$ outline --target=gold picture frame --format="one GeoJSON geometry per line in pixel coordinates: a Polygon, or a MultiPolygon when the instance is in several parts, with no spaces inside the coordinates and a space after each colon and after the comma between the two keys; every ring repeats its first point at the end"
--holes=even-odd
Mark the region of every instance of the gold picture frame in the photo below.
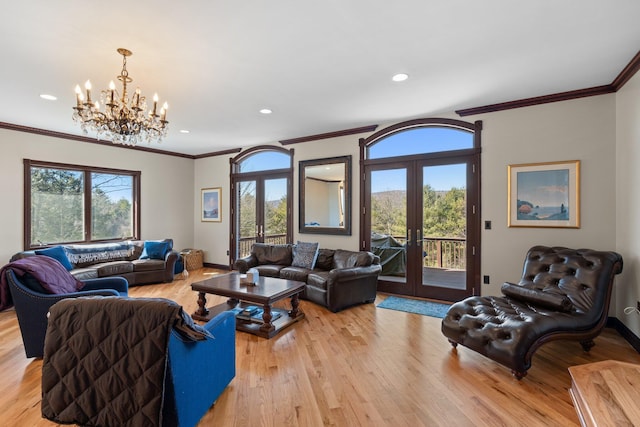
{"type": "Polygon", "coordinates": [[[508,165],[508,227],[514,227],[580,228],[580,161],[576,160],[566,161],[508,165]]]}
{"type": "Polygon", "coordinates": [[[221,187],[214,188],[205,188],[201,189],[201,222],[221,222],[222,218],[221,211],[222,207],[221,200],[221,187]]]}

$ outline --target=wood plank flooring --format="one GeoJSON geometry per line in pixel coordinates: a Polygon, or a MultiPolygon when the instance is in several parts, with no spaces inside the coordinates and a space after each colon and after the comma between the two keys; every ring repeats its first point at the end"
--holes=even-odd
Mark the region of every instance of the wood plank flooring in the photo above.
{"type": "MultiPolygon", "coordinates": [[[[357,306],[335,314],[309,301],[301,301],[301,307],[307,317],[270,340],[239,332],[236,339],[237,375],[198,426],[492,426],[575,426],[579,424],[568,390],[571,382],[567,367],[609,359],[640,363],[640,356],[615,330],[607,329],[595,341],[597,346],[585,354],[577,342],[561,341],[544,345],[536,354],[528,376],[521,381],[515,380],[507,369],[463,347],[455,351],[440,332],[440,319],[379,308],[372,304],[357,306]]],[[[56,425],[40,417],[40,382],[41,360],[25,358],[15,312],[11,309],[0,314],[0,426],[51,426],[56,425]]],[[[197,294],[190,290],[190,283],[217,274],[216,270],[206,268],[190,272],[189,278],[176,280],[172,283],[132,287],[129,294],[134,297],[164,297],[180,302],[190,314],[195,310],[197,294]]],[[[210,305],[222,302],[224,298],[211,296],[207,299],[210,305]]],[[[387,296],[379,294],[376,305],[387,296]]]]}

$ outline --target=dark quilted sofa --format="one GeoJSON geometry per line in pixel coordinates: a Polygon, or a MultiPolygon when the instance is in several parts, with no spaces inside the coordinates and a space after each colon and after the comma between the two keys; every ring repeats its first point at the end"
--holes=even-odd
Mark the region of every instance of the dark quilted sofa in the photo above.
{"type": "MultiPolygon", "coordinates": [[[[173,281],[175,264],[179,255],[173,248],[173,240],[168,238],[163,240],[135,240],[113,243],[79,244],[60,245],[59,247],[19,252],[12,257],[11,261],[30,256],[52,249],[58,249],[58,254],[63,253],[68,262],[66,266],[70,273],[79,280],[83,280],[115,276],[124,277],[130,285],[138,285],[173,281]],[[158,248],[159,244],[166,249],[165,253],[154,254],[150,247],[158,248]],[[145,243],[150,252],[145,255],[145,243]]],[[[61,263],[65,266],[64,259],[61,263]]]]}
{"type": "Polygon", "coordinates": [[[307,285],[301,297],[326,307],[333,312],[337,312],[345,308],[356,304],[373,302],[376,298],[377,280],[381,271],[380,258],[372,253],[365,251],[338,250],[319,248],[317,260],[313,269],[292,266],[294,244],[275,245],[256,243],[252,247],[250,256],[236,260],[234,268],[243,274],[250,268],[256,268],[261,276],[274,277],[305,282],[307,285]]]}

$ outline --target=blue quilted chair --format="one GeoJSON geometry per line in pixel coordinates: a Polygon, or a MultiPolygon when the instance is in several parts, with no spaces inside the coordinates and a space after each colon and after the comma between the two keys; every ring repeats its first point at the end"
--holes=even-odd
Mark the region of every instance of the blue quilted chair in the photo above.
{"type": "Polygon", "coordinates": [[[63,300],[51,307],[42,368],[42,417],[63,424],[118,426],[195,426],[214,403],[235,376],[235,314],[229,311],[222,312],[202,326],[195,324],[179,305],[168,299],[96,297],[63,300]]]}
{"type": "Polygon", "coordinates": [[[30,274],[17,275],[24,272],[10,268],[12,264],[8,264],[3,270],[4,280],[9,289],[18,319],[27,358],[35,357],[40,359],[43,355],[43,351],[47,324],[47,314],[51,306],[62,299],[96,295],[109,296],[128,296],[128,281],[121,277],[114,277],[91,279],[83,281],[84,285],[81,291],[58,294],[51,294],[30,274]]]}

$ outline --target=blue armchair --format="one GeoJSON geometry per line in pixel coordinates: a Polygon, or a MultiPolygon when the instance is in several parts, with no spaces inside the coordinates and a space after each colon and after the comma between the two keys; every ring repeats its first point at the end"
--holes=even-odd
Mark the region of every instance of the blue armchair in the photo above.
{"type": "Polygon", "coordinates": [[[203,326],[198,325],[173,301],[157,298],[130,298],[94,297],[63,300],[51,307],[42,368],[42,417],[63,424],[98,425],[195,426],[235,376],[235,315],[230,310],[220,313],[203,326]]]}
{"type": "Polygon", "coordinates": [[[63,294],[49,294],[42,288],[38,289],[38,285],[24,276],[22,282],[10,267],[5,272],[5,278],[9,288],[19,323],[27,358],[36,357],[40,359],[43,355],[44,344],[47,325],[47,314],[51,306],[62,299],[96,295],[107,296],[128,296],[128,281],[121,277],[111,277],[85,280],[81,291],[63,294]]]}

